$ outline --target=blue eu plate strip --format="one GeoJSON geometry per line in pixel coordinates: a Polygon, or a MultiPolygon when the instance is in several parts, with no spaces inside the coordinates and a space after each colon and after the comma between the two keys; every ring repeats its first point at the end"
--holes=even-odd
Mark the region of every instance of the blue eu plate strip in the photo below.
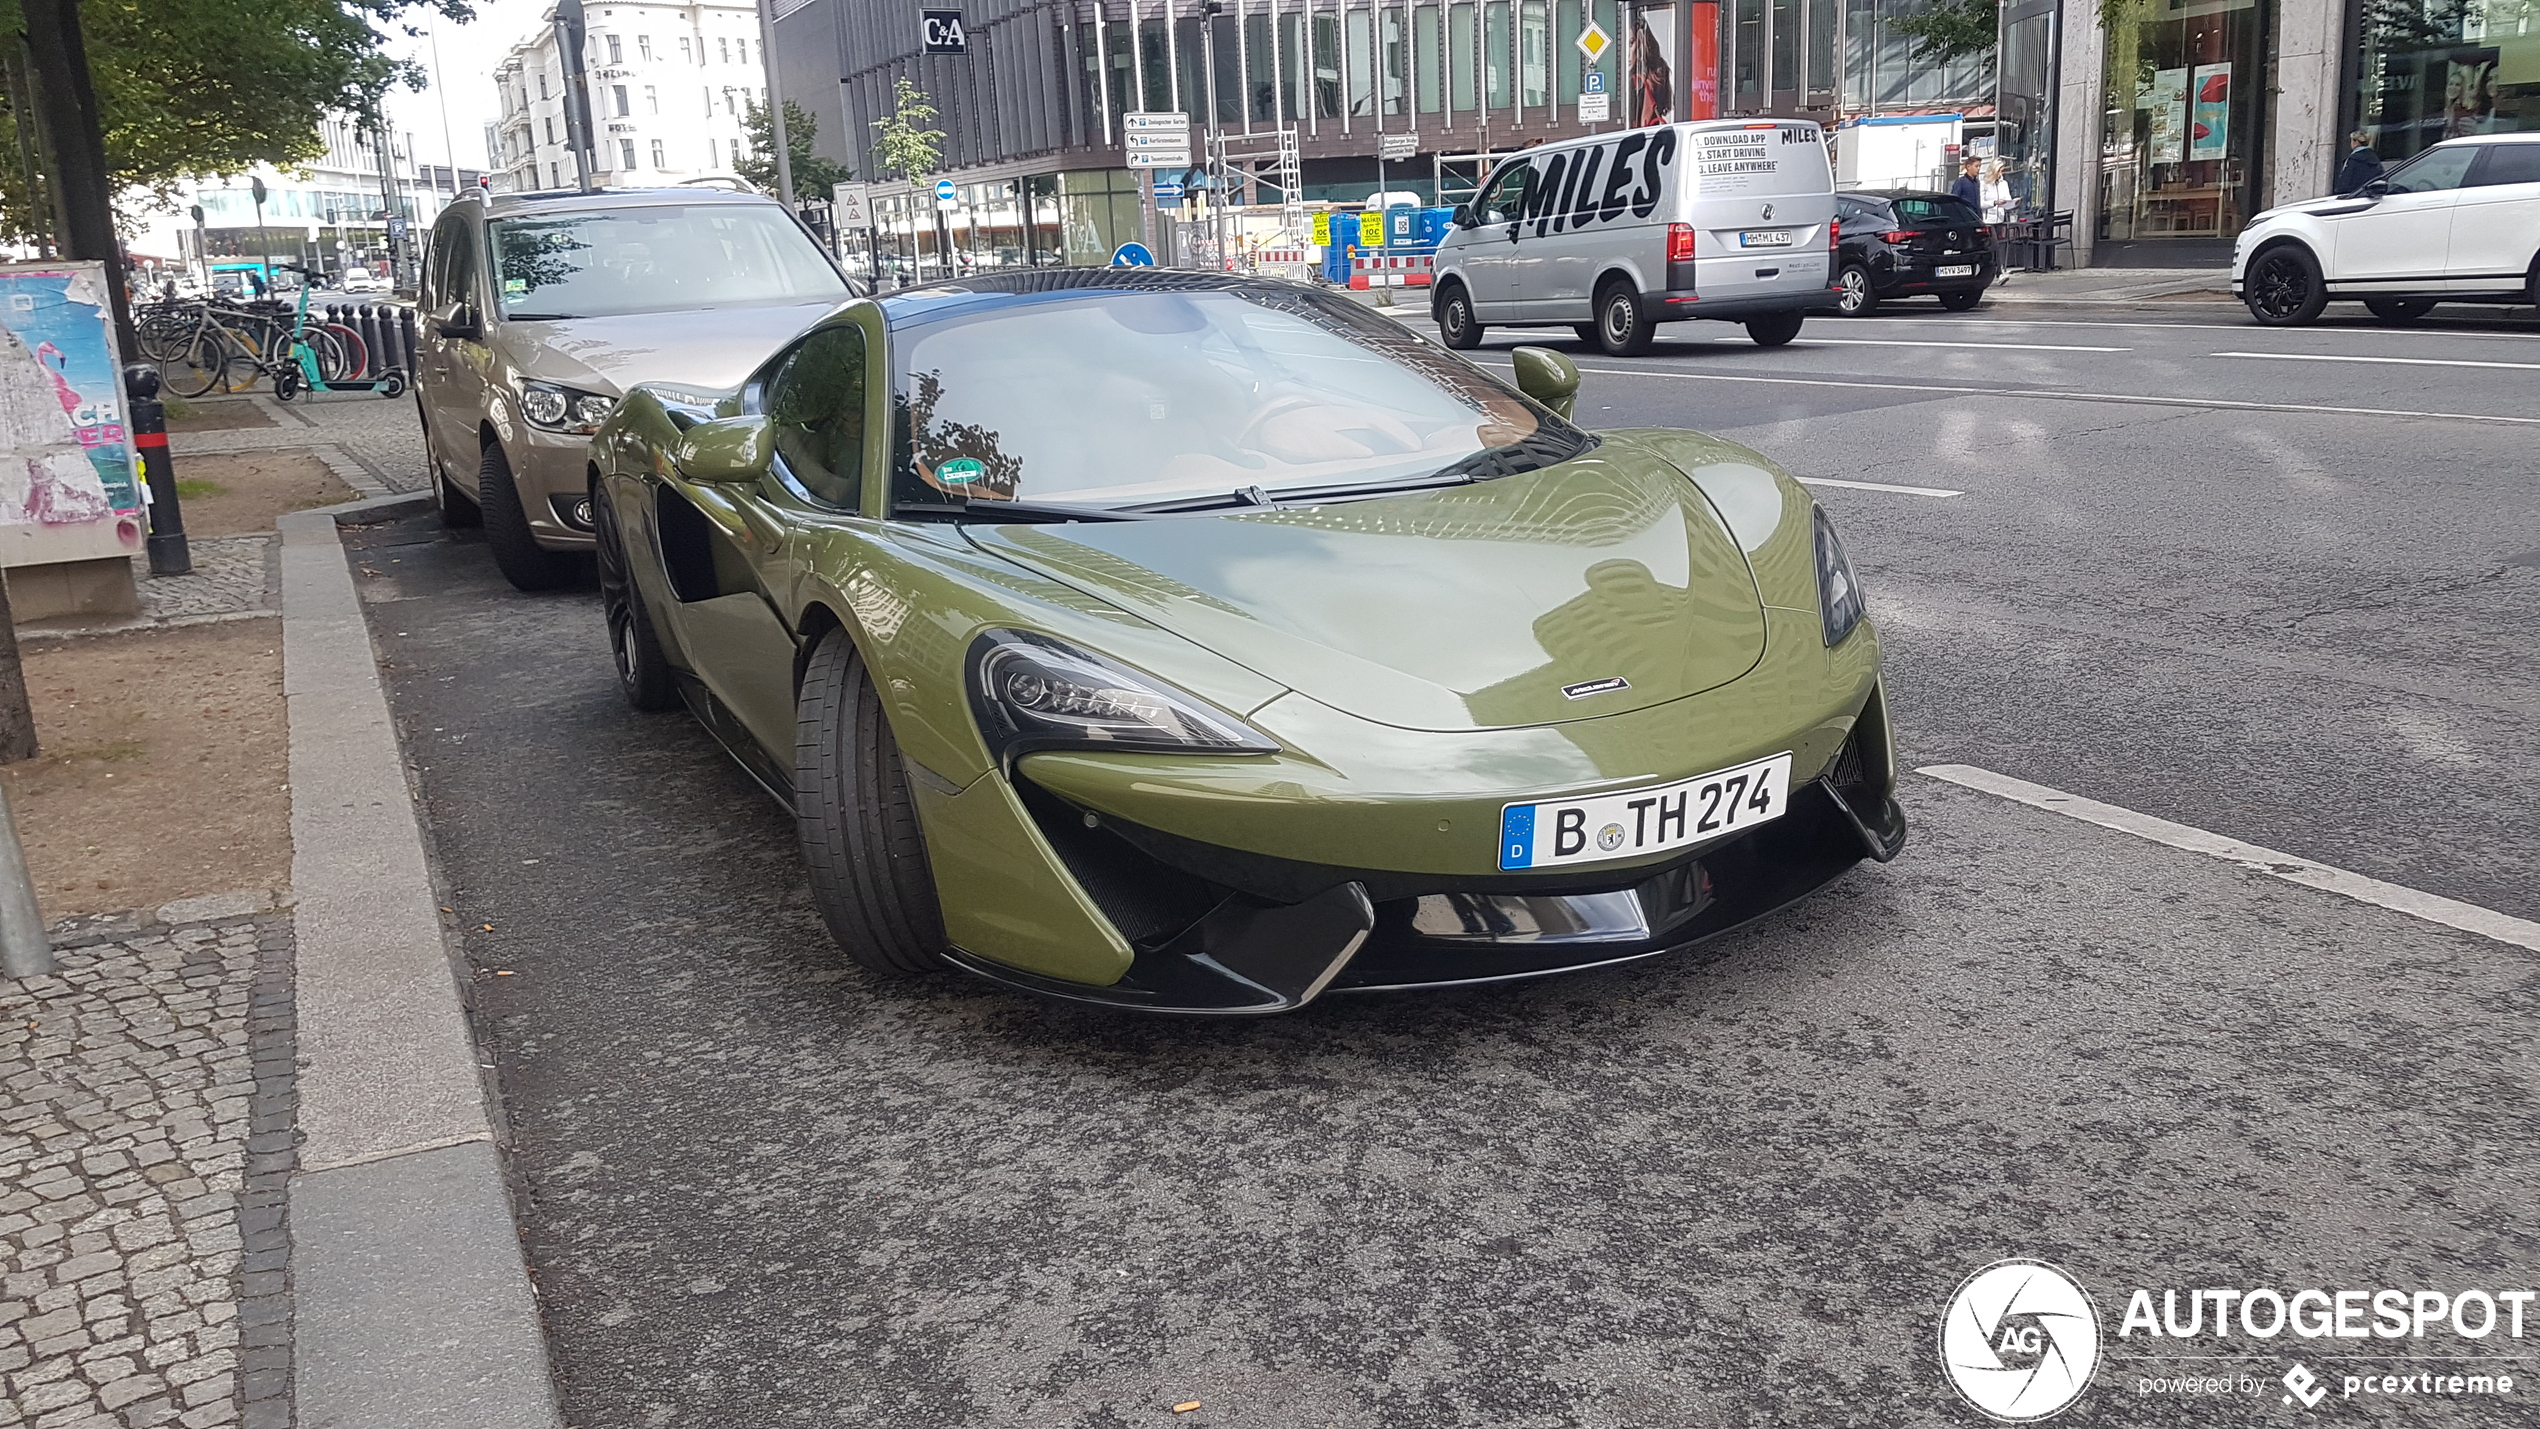
{"type": "Polygon", "coordinates": [[[1505,871],[1532,867],[1533,858],[1535,805],[1511,805],[1504,809],[1500,853],[1500,867],[1505,871]]]}

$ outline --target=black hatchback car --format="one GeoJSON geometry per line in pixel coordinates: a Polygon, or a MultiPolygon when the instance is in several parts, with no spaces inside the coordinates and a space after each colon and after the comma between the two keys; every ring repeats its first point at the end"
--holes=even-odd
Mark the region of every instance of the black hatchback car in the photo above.
{"type": "Polygon", "coordinates": [[[1837,216],[1841,226],[1837,271],[1838,311],[1849,318],[1871,314],[1885,299],[1924,294],[1937,295],[1943,307],[1954,311],[1974,308],[1999,270],[1991,239],[1976,210],[1960,199],[1944,193],[1913,190],[1859,190],[1837,194],[1837,216]]]}

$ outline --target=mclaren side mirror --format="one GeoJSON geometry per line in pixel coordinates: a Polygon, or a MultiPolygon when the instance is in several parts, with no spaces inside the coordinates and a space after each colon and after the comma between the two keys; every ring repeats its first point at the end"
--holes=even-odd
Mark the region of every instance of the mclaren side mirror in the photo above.
{"type": "Polygon", "coordinates": [[[475,310],[468,304],[460,303],[454,305],[434,321],[434,331],[442,338],[472,340],[482,339],[482,327],[475,310]]]}
{"type": "Polygon", "coordinates": [[[1565,355],[1544,347],[1520,346],[1510,352],[1518,387],[1528,397],[1549,408],[1565,420],[1572,419],[1580,377],[1579,369],[1565,355]]]}
{"type": "Polygon", "coordinates": [[[1459,204],[1453,210],[1450,221],[1453,227],[1460,229],[1470,229],[1478,226],[1479,221],[1471,204],[1459,204]]]}
{"type": "Polygon", "coordinates": [[[773,456],[772,426],[765,416],[747,415],[698,423],[685,432],[672,457],[683,478],[702,484],[753,484],[768,472],[773,456]]]}

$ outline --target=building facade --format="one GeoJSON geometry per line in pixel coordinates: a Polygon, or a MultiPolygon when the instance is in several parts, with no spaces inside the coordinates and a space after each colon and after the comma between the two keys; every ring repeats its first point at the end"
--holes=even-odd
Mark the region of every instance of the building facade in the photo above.
{"type": "MultiPolygon", "coordinates": [[[[452,176],[446,167],[417,168],[411,135],[377,133],[347,116],[327,116],[319,124],[326,151],[303,169],[284,170],[265,165],[235,176],[199,182],[175,204],[132,216],[130,251],[152,258],[172,260],[199,277],[226,268],[255,268],[268,262],[301,264],[333,276],[356,264],[393,277],[392,263],[411,261],[410,244],[391,241],[392,216],[400,235],[424,232],[446,201],[452,176]],[[260,212],[253,189],[258,180],[266,190],[260,212]],[[203,212],[198,225],[191,214],[196,206],[203,212]]],[[[475,171],[461,170],[458,182],[472,182],[475,171]]]]}
{"type": "Polygon", "coordinates": [[[492,129],[502,188],[518,192],[591,186],[640,187],[731,173],[750,151],[745,119],[749,106],[766,98],[758,12],[749,4],[606,3],[550,6],[537,28],[515,45],[494,73],[501,111],[492,129]],[[589,133],[577,146],[581,116],[574,108],[577,75],[586,98],[589,133]],[[565,43],[578,23],[582,39],[577,71],[565,43]]]}
{"type": "Polygon", "coordinates": [[[1928,0],[1178,0],[968,0],[965,54],[926,53],[921,0],[777,0],[779,88],[820,118],[819,150],[881,185],[874,205],[891,252],[999,264],[1097,262],[1141,229],[1140,177],[1122,165],[1122,114],[1178,110],[1225,133],[1242,200],[1278,202],[1264,184],[1278,130],[1295,130],[1303,199],[1357,203],[1375,191],[1379,142],[1406,135],[1415,157],[1388,170],[1385,188],[1452,202],[1479,168],[1470,158],[1624,123],[1739,115],[1812,118],[1839,129],[1863,118],[1958,115],[1966,154],[1999,161],[2021,217],[2069,216],[2074,259],[2163,265],[2223,262],[2237,230],[2261,208],[2326,192],[2350,131],[2362,128],[2388,162],[2450,135],[2540,126],[2540,0],[2002,0],[1993,51],[1934,64],[1909,33],[1928,0]],[[955,201],[939,222],[933,197],[874,163],[873,136],[905,78],[934,102],[955,201]],[[1608,118],[1583,122],[1580,102],[1603,86],[1608,118]],[[1591,24],[1612,42],[1592,61],[1577,42],[1591,24]]]}

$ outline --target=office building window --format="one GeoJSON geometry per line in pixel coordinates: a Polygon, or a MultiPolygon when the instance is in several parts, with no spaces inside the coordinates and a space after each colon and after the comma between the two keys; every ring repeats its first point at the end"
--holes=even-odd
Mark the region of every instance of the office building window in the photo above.
{"type": "Polygon", "coordinates": [[[667,167],[665,145],[663,140],[655,139],[650,143],[652,166],[656,169],[663,169],[667,167]]]}
{"type": "Polygon", "coordinates": [[[683,35],[679,41],[683,64],[693,61],[695,57],[691,52],[691,38],[683,35]]]}
{"type": "Polygon", "coordinates": [[[628,86],[614,84],[611,88],[611,99],[616,117],[628,117],[631,112],[628,86]]]}
{"type": "Polygon", "coordinates": [[[561,188],[560,168],[557,162],[551,160],[549,164],[549,188],[561,188]]]}
{"type": "Polygon", "coordinates": [[[613,65],[623,63],[622,42],[619,36],[613,34],[606,37],[606,44],[608,52],[609,62],[613,65]]]}
{"type": "Polygon", "coordinates": [[[1475,78],[1477,73],[1476,49],[1478,16],[1474,3],[1451,5],[1447,19],[1447,49],[1448,99],[1450,110],[1469,113],[1476,108],[1475,78]]]}
{"type": "Polygon", "coordinates": [[[1550,52],[1545,0],[1522,0],[1520,7],[1519,42],[1520,103],[1529,108],[1543,106],[1549,103],[1548,83],[1550,52]]]}
{"type": "Polygon", "coordinates": [[[748,57],[748,41],[746,37],[737,39],[738,61],[745,65],[749,62],[748,57]]]}
{"type": "Polygon", "coordinates": [[[543,119],[547,143],[552,144],[556,143],[555,124],[553,116],[548,116],[543,119]]]}
{"type": "Polygon", "coordinates": [[[728,39],[718,37],[718,51],[721,62],[729,64],[731,59],[728,39]]]}
{"type": "Polygon", "coordinates": [[[651,42],[649,35],[644,35],[637,38],[638,57],[649,62],[653,57],[651,42]]]}
{"type": "Polygon", "coordinates": [[[1510,56],[1512,36],[1508,0],[1491,0],[1484,8],[1483,56],[1482,60],[1484,105],[1492,109],[1508,108],[1511,100],[1510,56]]]}
{"type": "Polygon", "coordinates": [[[547,73],[542,70],[538,76],[539,98],[543,100],[551,98],[547,73]]]}
{"type": "Polygon", "coordinates": [[[655,86],[647,85],[645,89],[647,104],[647,113],[654,115],[658,115],[660,111],[658,101],[657,90],[655,86]]]}
{"type": "Polygon", "coordinates": [[[621,168],[625,170],[633,170],[637,165],[636,148],[635,141],[631,139],[619,139],[621,162],[621,168]]]}

